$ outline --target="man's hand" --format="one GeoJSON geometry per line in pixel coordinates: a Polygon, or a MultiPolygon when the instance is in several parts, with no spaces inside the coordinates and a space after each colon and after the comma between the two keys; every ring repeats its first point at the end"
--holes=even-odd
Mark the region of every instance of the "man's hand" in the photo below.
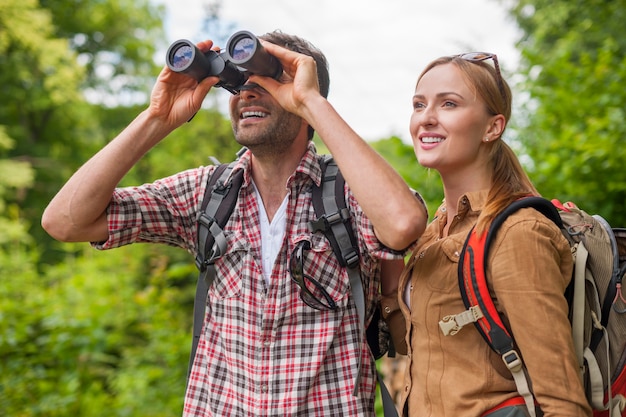
{"type": "Polygon", "coordinates": [[[277,58],[282,64],[284,73],[278,81],[272,78],[256,75],[251,75],[249,81],[259,85],[270,93],[279,103],[283,108],[290,112],[300,116],[306,118],[306,106],[311,98],[321,97],[319,90],[319,86],[316,63],[312,57],[289,50],[269,42],[261,40],[263,46],[269,53],[277,58]]]}
{"type": "MultiPolygon", "coordinates": [[[[173,129],[181,125],[191,119],[196,112],[201,108],[202,102],[212,87],[219,82],[219,78],[215,76],[205,78],[199,83],[194,79],[183,74],[174,72],[165,66],[159,75],[151,94],[150,105],[148,110],[151,115],[161,120],[173,129]]],[[[213,42],[209,40],[196,44],[200,51],[205,52],[211,49],[216,50],[220,49],[213,46],[213,42]]]]}

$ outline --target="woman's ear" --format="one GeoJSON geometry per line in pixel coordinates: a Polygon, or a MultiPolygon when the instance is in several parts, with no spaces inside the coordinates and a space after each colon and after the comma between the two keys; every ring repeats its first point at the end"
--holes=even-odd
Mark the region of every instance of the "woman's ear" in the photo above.
{"type": "Polygon", "coordinates": [[[485,134],[485,138],[487,138],[491,141],[498,139],[503,133],[506,126],[506,118],[501,114],[492,117],[489,125],[487,130],[485,134]]]}

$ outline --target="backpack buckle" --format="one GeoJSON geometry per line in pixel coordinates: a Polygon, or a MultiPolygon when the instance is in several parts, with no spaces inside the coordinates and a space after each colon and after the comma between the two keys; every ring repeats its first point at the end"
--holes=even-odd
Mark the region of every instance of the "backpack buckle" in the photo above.
{"type": "Polygon", "coordinates": [[[359,264],[359,256],[357,251],[353,248],[352,247],[348,254],[344,254],[344,259],[346,263],[348,268],[356,268],[359,264]]]}
{"type": "Polygon", "coordinates": [[[206,270],[207,266],[207,262],[203,260],[200,259],[200,257],[196,257],[195,262],[195,264],[197,268],[200,272],[204,272],[206,270]]]}
{"type": "MultiPolygon", "coordinates": [[[[216,223],[216,219],[205,214],[205,212],[200,212],[197,218],[197,222],[206,228],[206,230],[211,230],[212,225],[216,223]]],[[[204,272],[209,264],[209,260],[203,257],[201,251],[198,251],[198,255],[197,255],[195,260],[195,264],[197,268],[200,272],[204,272]]]]}
{"type": "Polygon", "coordinates": [[[316,220],[311,220],[308,225],[310,232],[314,233],[318,231],[324,232],[329,231],[332,227],[334,225],[342,222],[350,217],[349,212],[347,208],[344,208],[334,213],[329,214],[325,214],[316,220]]]}
{"type": "Polygon", "coordinates": [[[515,350],[510,350],[512,351],[507,352],[502,355],[502,358],[506,366],[513,372],[522,369],[522,362],[518,354],[515,350]]]}
{"type": "Polygon", "coordinates": [[[216,222],[216,219],[212,217],[207,216],[205,212],[201,212],[198,216],[197,221],[198,222],[200,223],[208,229],[210,229],[212,225],[212,224],[216,222]]]}

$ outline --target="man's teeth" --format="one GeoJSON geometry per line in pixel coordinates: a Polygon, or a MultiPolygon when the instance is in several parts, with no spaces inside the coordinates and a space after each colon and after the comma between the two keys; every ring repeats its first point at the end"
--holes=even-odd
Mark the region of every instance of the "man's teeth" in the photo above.
{"type": "Polygon", "coordinates": [[[444,139],[439,137],[424,137],[420,140],[424,143],[438,143],[443,142],[444,139]]]}
{"type": "Polygon", "coordinates": [[[256,111],[257,112],[243,112],[242,114],[242,118],[257,117],[263,118],[267,115],[265,113],[256,111]]]}

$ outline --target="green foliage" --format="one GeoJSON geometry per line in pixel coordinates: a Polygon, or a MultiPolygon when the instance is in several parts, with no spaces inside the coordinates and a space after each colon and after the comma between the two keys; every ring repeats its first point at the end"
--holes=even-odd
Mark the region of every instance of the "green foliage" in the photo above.
{"type": "MultiPolygon", "coordinates": [[[[152,85],[157,67],[151,59],[162,34],[161,16],[148,1],[86,1],[58,0],[39,3],[35,0],[0,0],[0,87],[4,100],[0,101],[0,283],[0,413],[4,416],[176,416],[181,412],[190,342],[193,290],[196,273],[191,256],[173,248],[144,245],[101,254],[83,246],[54,243],[38,225],[45,204],[74,170],[122,129],[143,106],[110,108],[88,103],[84,94],[99,91],[101,99],[106,98],[104,86],[116,86],[121,97],[138,90],[147,93],[146,76],[152,85]],[[98,78],[95,68],[114,68],[105,79],[98,78]]],[[[190,162],[192,158],[169,162],[164,153],[176,154],[177,147],[173,140],[169,151],[165,145],[155,169],[148,169],[149,177],[190,162]]],[[[193,147],[189,139],[187,148],[196,158],[207,146],[193,147]]],[[[225,137],[222,124],[218,136],[225,137]]]]}
{"type": "MultiPolygon", "coordinates": [[[[142,158],[122,181],[121,186],[131,186],[153,181],[190,168],[212,164],[208,157],[212,156],[223,162],[229,162],[235,159],[236,153],[241,147],[235,140],[229,120],[216,109],[202,109],[195,115],[191,121],[175,130],[165,139],[142,158]]],[[[144,104],[135,106],[110,108],[100,107],[97,112],[100,118],[98,123],[107,138],[113,138],[133,120],[145,108],[144,104]]],[[[107,143],[108,139],[93,145],[92,154],[107,143]]]]}
{"type": "Polygon", "coordinates": [[[34,172],[28,162],[1,158],[14,146],[14,142],[6,133],[4,127],[0,125],[0,229],[2,232],[0,235],[0,251],[4,245],[10,246],[17,243],[26,243],[31,241],[27,231],[27,223],[22,217],[20,208],[15,202],[16,196],[26,191],[32,186],[34,179],[34,172]]]}
{"type": "Polygon", "coordinates": [[[79,250],[76,257],[67,259],[67,263],[46,266],[41,274],[35,270],[34,259],[30,259],[19,249],[2,255],[0,289],[0,406],[4,416],[139,416],[180,416],[184,391],[185,374],[190,345],[190,334],[193,294],[186,286],[195,273],[191,261],[188,268],[169,264],[169,256],[147,245],[139,245],[107,253],[79,250]]]}
{"type": "Polygon", "coordinates": [[[96,90],[101,97],[114,98],[116,104],[120,99],[120,95],[138,91],[144,93],[149,89],[156,74],[161,65],[156,65],[153,58],[158,48],[164,46],[165,38],[161,22],[164,18],[164,6],[158,6],[150,0],[111,0],[103,1],[81,0],[66,1],[52,0],[40,0],[41,7],[49,11],[53,19],[56,37],[68,40],[72,50],[76,52],[87,73],[85,86],[96,90]]]}
{"type": "Polygon", "coordinates": [[[626,125],[624,121],[626,114],[626,39],[623,35],[623,23],[626,18],[626,1],[573,1],[521,0],[510,10],[524,32],[520,45],[523,59],[522,71],[528,78],[521,88],[530,94],[531,100],[525,105],[525,122],[520,125],[519,134],[525,151],[531,158],[530,173],[539,190],[546,196],[573,201],[589,212],[601,214],[614,225],[626,225],[626,212],[623,207],[626,196],[626,176],[622,164],[626,157],[626,125]]]}

